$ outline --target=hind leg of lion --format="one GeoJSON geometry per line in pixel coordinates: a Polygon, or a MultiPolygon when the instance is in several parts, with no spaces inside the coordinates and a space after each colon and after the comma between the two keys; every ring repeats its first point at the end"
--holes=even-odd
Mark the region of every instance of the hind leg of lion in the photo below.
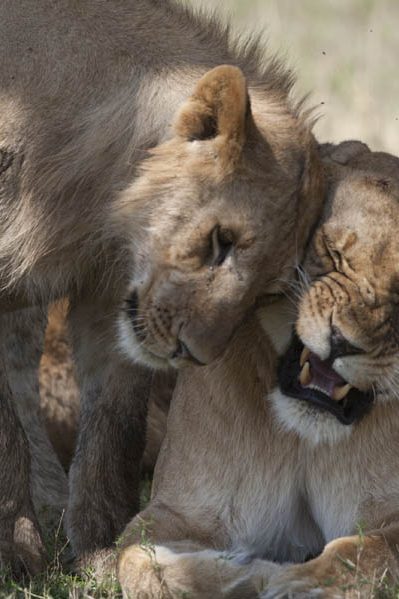
{"type": "Polygon", "coordinates": [[[48,438],[41,417],[38,378],[39,365],[43,349],[43,341],[47,318],[46,310],[39,308],[31,308],[3,314],[0,319],[1,385],[0,435],[2,470],[0,477],[0,545],[1,561],[10,563],[16,572],[25,570],[32,574],[38,572],[44,565],[44,552],[33,504],[44,525],[57,525],[66,506],[68,490],[67,479],[48,438]]]}
{"type": "Polygon", "coordinates": [[[205,542],[195,540],[195,533],[187,530],[187,522],[165,507],[153,505],[136,517],[127,527],[122,537],[118,562],[118,576],[125,599],[141,598],[146,599],[175,599],[186,597],[199,599],[254,599],[267,585],[268,579],[281,567],[276,564],[257,559],[241,566],[227,551],[211,549],[205,542]]]}
{"type": "Polygon", "coordinates": [[[280,572],[271,579],[268,590],[262,595],[263,599],[275,599],[321,597],[328,599],[349,599],[375,597],[388,582],[397,581],[399,573],[399,524],[392,524],[384,528],[362,536],[354,536],[339,538],[327,544],[321,555],[307,563],[282,567],[280,572]]]}
{"type": "Polygon", "coordinates": [[[77,376],[81,392],[81,409],[80,424],[76,451],[70,471],[70,496],[67,514],[67,532],[76,555],[88,563],[95,557],[95,552],[111,546],[123,530],[129,520],[139,510],[139,488],[141,461],[144,449],[146,431],[145,422],[152,375],[150,371],[132,363],[119,354],[116,349],[115,313],[119,307],[112,305],[98,305],[80,302],[77,306],[72,306],[69,317],[77,369],[77,376]]]}
{"type": "Polygon", "coordinates": [[[2,346],[0,360],[0,453],[2,465],[0,475],[0,566],[10,566],[14,575],[19,575],[23,572],[34,574],[38,573],[44,566],[44,552],[38,524],[34,512],[30,494],[30,457],[28,443],[22,427],[15,412],[10,388],[8,383],[6,366],[2,346]]]}

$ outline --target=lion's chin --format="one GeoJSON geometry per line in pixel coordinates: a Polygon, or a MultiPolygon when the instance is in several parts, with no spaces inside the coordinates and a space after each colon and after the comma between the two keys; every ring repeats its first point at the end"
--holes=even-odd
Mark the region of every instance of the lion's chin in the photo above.
{"type": "Polygon", "coordinates": [[[169,369],[172,365],[169,360],[158,356],[155,354],[147,350],[137,338],[128,319],[124,313],[119,317],[118,324],[118,344],[119,348],[128,360],[150,367],[151,369],[164,370],[169,369]]]}
{"type": "Polygon", "coordinates": [[[310,404],[285,396],[277,386],[271,393],[269,397],[272,407],[275,416],[284,431],[292,431],[298,434],[302,438],[314,446],[325,443],[332,445],[341,442],[349,437],[353,428],[352,425],[344,425],[339,422],[334,415],[320,410],[310,404]]]}

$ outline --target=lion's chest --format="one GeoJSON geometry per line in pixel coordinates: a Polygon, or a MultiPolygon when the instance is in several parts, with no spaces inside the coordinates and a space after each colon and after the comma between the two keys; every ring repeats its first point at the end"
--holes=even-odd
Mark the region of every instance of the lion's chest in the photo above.
{"type": "Polygon", "coordinates": [[[286,437],[273,430],[256,445],[260,450],[247,457],[246,464],[236,482],[230,501],[226,503],[223,518],[230,537],[233,551],[241,556],[259,557],[280,561],[301,561],[322,550],[324,543],[323,536],[312,515],[306,495],[304,473],[298,453],[286,437]]]}

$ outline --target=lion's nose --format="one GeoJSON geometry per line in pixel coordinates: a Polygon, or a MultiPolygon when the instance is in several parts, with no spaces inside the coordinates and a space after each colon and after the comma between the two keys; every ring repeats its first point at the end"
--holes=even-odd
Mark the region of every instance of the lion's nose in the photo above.
{"type": "Polygon", "coordinates": [[[340,357],[357,354],[364,353],[364,351],[347,340],[338,327],[334,326],[333,325],[330,340],[330,352],[329,359],[332,363],[336,359],[340,357]]]}
{"type": "Polygon", "coordinates": [[[203,363],[198,360],[192,353],[184,342],[179,339],[178,338],[177,346],[175,351],[172,356],[172,359],[177,359],[177,358],[189,360],[194,363],[199,365],[203,365],[203,363]]]}
{"type": "Polygon", "coordinates": [[[187,347],[182,341],[178,340],[176,349],[172,355],[172,359],[180,358],[183,359],[191,358],[191,354],[187,347]]]}

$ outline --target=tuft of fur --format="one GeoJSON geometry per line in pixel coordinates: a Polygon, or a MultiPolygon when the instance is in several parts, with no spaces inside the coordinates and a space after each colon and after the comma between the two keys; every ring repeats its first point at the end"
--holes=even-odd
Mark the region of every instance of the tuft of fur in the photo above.
{"type": "Polygon", "coordinates": [[[284,431],[294,432],[315,447],[321,444],[326,444],[332,446],[342,441],[350,436],[352,430],[352,426],[344,426],[331,414],[323,412],[316,408],[312,407],[305,403],[286,396],[277,387],[269,396],[267,400],[272,402],[274,412],[276,420],[284,431]]]}

